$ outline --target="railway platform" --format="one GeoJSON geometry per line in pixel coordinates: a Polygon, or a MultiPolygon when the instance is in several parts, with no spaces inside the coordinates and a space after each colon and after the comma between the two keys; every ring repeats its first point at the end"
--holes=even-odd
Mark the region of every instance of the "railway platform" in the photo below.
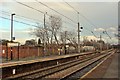
{"type": "Polygon", "coordinates": [[[118,78],[118,54],[116,53],[112,60],[112,61],[109,66],[104,75],[103,78],[118,78]]]}
{"type": "Polygon", "coordinates": [[[87,52],[83,53],[78,54],[78,53],[73,54],[61,55],[47,56],[42,57],[38,59],[28,60],[12,61],[11,61],[4,63],[0,63],[0,68],[8,67],[20,65],[29,64],[39,62],[49,61],[53,60],[66,58],[75,57],[83,55],[87,55],[92,53],[94,52],[87,52]]]}
{"type": "Polygon", "coordinates": [[[8,79],[15,78],[23,76],[30,74],[33,74],[36,70],[36,72],[40,70],[44,70],[48,68],[52,68],[54,66],[60,65],[64,63],[68,63],[67,62],[76,60],[81,59],[79,60],[85,59],[92,56],[98,56],[102,54],[106,54],[104,53],[112,51],[112,49],[110,50],[101,51],[100,53],[98,52],[86,52],[78,54],[79,53],[74,54],[60,55],[56,56],[44,57],[39,59],[24,61],[11,62],[5,63],[0,64],[0,68],[2,71],[2,75],[0,77],[2,77],[4,79],[8,79]]]}
{"type": "Polygon", "coordinates": [[[92,79],[90,78],[95,78],[93,79],[97,78],[102,79],[100,78],[104,79],[108,79],[119,80],[118,71],[119,70],[118,65],[118,56],[120,55],[119,52],[116,52],[115,54],[111,56],[103,62],[99,64],[87,73],[82,77],[83,79],[83,80],[88,78],[92,79]]]}
{"type": "Polygon", "coordinates": [[[25,73],[26,72],[32,71],[33,70],[37,70],[38,69],[47,67],[52,66],[63,63],[69,61],[74,60],[79,58],[83,55],[86,55],[93,54],[93,52],[84,52],[86,53],[77,54],[79,53],[64,55],[60,55],[56,56],[58,55],[55,56],[45,57],[38,59],[31,60],[25,61],[18,61],[14,62],[2,63],[0,64],[0,68],[2,71],[2,75],[0,77],[4,78],[8,78],[7,77],[16,75],[25,73]]]}

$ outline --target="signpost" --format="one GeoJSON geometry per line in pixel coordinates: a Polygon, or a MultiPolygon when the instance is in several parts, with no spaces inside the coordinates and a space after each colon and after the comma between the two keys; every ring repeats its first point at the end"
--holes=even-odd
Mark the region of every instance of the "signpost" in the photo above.
{"type": "Polygon", "coordinates": [[[18,46],[18,43],[12,43],[14,42],[10,43],[7,43],[8,47],[11,47],[18,46]]]}

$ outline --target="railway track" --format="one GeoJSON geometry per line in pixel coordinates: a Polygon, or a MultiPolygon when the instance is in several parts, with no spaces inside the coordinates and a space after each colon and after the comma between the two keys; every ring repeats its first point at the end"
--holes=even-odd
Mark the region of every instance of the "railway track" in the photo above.
{"type": "Polygon", "coordinates": [[[20,80],[22,79],[23,80],[29,79],[27,80],[35,80],[39,79],[37,80],[44,79],[42,80],[47,79],[53,78],[56,79],[64,79],[68,76],[76,72],[77,71],[86,67],[89,65],[91,65],[91,64],[96,62],[106,56],[110,54],[111,53],[109,50],[107,54],[103,54],[106,52],[100,53],[99,53],[92,55],[88,57],[86,56],[88,58],[82,59],[78,58],[78,59],[64,63],[59,64],[54,66],[48,67],[41,69],[40,69],[33,71],[25,73],[21,74],[23,75],[19,74],[14,76],[8,77],[10,78],[20,80]]]}
{"type": "MultiPolygon", "coordinates": [[[[79,71],[74,72],[67,76],[59,80],[72,80],[70,79],[74,80],[72,79],[77,80],[83,80],[81,79],[85,80],[83,78],[94,69],[98,67],[100,65],[110,57],[111,57],[111,54],[112,56],[115,52],[110,53],[112,54],[107,53],[109,54],[105,56],[104,57],[97,60],[89,65],[88,65],[83,68],[78,70],[79,71]]],[[[100,75],[101,75],[101,74],[100,73],[100,75]]]]}
{"type": "MultiPolygon", "coordinates": [[[[107,54],[102,55],[96,58],[92,59],[89,60],[81,63],[72,67],[66,69],[58,72],[51,75],[45,76],[47,77],[42,78],[43,80],[46,79],[51,79],[52,78],[58,80],[66,80],[66,77],[70,76],[71,74],[75,73],[80,70],[87,68],[88,68],[88,66],[93,64],[99,61],[109,55],[111,53],[107,53],[107,54]]],[[[71,78],[67,79],[69,80],[71,78]]]]}

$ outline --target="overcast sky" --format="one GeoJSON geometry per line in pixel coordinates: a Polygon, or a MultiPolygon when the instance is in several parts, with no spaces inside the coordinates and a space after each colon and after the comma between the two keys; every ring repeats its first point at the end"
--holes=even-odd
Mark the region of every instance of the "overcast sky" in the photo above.
{"type": "MultiPolygon", "coordinates": [[[[52,10],[48,8],[34,0],[33,0],[30,2],[21,1],[22,3],[34,8],[38,10],[44,12],[42,13],[41,13],[35,10],[31,9],[16,2],[21,0],[9,0],[9,3],[8,0],[4,0],[0,2],[0,32],[2,32],[2,39],[10,39],[10,20],[4,19],[2,17],[10,19],[10,15],[11,13],[15,13],[14,20],[15,20],[33,25],[36,25],[36,23],[43,25],[43,13],[47,12],[48,15],[57,15],[61,17],[63,22],[63,30],[73,31],[77,33],[77,29],[78,15],[76,11],[74,11],[76,10],[80,12],[79,19],[80,24],[83,28],[81,35],[82,37],[86,36],[90,39],[96,39],[91,32],[92,31],[99,37],[101,33],[103,37],[103,40],[107,41],[111,43],[117,43],[117,39],[114,36],[115,33],[117,33],[118,23],[118,3],[116,2],[86,2],[75,1],[70,2],[69,0],[68,5],[65,3],[65,1],[67,2],[67,0],[66,0],[51,2],[41,2],[53,9],[64,15],[69,18],[70,19],[68,19],[52,10]],[[105,29],[112,38],[111,41],[107,35],[103,34],[102,33],[105,29]],[[69,6],[70,4],[73,8],[74,6],[74,10],[69,6]],[[20,17],[23,16],[27,18],[20,17]],[[28,18],[30,19],[27,19],[28,18]]],[[[14,36],[16,37],[16,41],[19,41],[23,43],[26,39],[36,38],[30,35],[29,34],[31,29],[35,28],[35,26],[33,26],[27,25],[22,23],[14,22],[14,36]]],[[[49,16],[46,15],[46,21],[49,21],[49,16]]],[[[37,0],[39,1],[41,0],[37,0]]]]}

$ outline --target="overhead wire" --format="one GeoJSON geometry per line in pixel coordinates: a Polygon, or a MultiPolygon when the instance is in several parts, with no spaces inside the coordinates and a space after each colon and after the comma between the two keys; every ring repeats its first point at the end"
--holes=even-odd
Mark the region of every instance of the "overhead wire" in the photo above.
{"type": "MultiPolygon", "coordinates": [[[[38,27],[38,26],[27,23],[20,21],[16,20],[12,20],[14,21],[18,23],[20,23],[31,26],[38,27]]],[[[1,16],[0,17],[0,18],[8,20],[11,20],[11,19],[1,16]]]]}
{"type": "MultiPolygon", "coordinates": [[[[47,7],[53,11],[55,11],[57,13],[70,20],[74,23],[76,23],[76,22],[66,16],[55,10],[47,5],[46,5],[43,3],[37,0],[34,1],[36,1],[43,5],[47,7]]],[[[45,13],[41,11],[32,7],[22,3],[15,0],[16,2],[30,8],[39,12],[43,14],[45,13]]],[[[80,13],[79,13],[83,18],[84,16],[84,20],[85,18],[87,22],[88,21],[92,26],[93,28],[94,26],[94,28],[98,26],[95,25],[88,19],[83,15],[80,13]]],[[[78,12],[76,9],[66,2],[64,2],[68,5],[77,12],[78,12]]],[[[88,30],[92,33],[93,35],[92,31],[88,30]]],[[[51,15],[46,14],[49,16],[51,15]]],[[[86,27],[86,29],[87,29],[87,28],[86,27]]],[[[108,35],[108,34],[107,33],[107,35],[108,35]]]]}
{"type": "MultiPolygon", "coordinates": [[[[34,20],[35,20],[36,24],[37,23],[40,21],[30,18],[16,14],[16,16],[26,18],[24,19],[29,19],[32,23],[34,20]],[[37,21],[38,22],[36,22],[36,21],[37,21]],[[33,20],[33,21],[32,21],[32,20],[33,20]]],[[[11,16],[9,15],[10,13],[6,11],[5,11],[0,11],[4,13],[4,15],[11,16]]],[[[20,22],[19,20],[19,24],[20,23],[32,26],[37,27],[35,26],[24,22],[20,22]]],[[[65,21],[63,22],[70,25],[74,25],[71,23],[71,24],[65,21]]],[[[18,22],[18,20],[16,21],[18,22]]],[[[42,24],[42,21],[41,22],[42,24]]]]}
{"type": "MultiPolygon", "coordinates": [[[[40,2],[37,0],[36,1],[45,6],[59,14],[70,20],[75,23],[77,22],[75,22],[71,19],[62,14],[55,10],[46,5],[41,2],[40,2]]],[[[45,13],[41,11],[32,7],[25,4],[16,0],[13,0],[20,4],[27,7],[37,11],[43,14],[45,13]]],[[[21,23],[28,25],[32,25],[30,24],[19,21],[15,21],[21,23]]],[[[71,6],[76,12],[78,12],[75,8],[71,6]]],[[[47,14],[45,14],[49,16],[51,15],[47,14]]],[[[67,23],[69,22],[63,21],[66,23],[67,23]]],[[[22,16],[20,17],[24,17],[24,18],[26,17],[22,16]]],[[[70,6],[67,2],[66,3],[70,6]]],[[[18,16],[20,16],[19,14],[18,16]]],[[[32,26],[34,26],[33,24],[32,26]]],[[[71,23],[69,23],[69,24],[70,24],[71,23]]],[[[73,24],[72,23],[72,25],[73,25],[73,24]]],[[[36,26],[35,25],[35,27],[36,27],[36,26]]],[[[87,28],[86,27],[86,29],[87,29],[87,28]]]]}
{"type": "MultiPolygon", "coordinates": [[[[72,6],[67,2],[64,0],[63,0],[64,2],[76,12],[78,12],[76,13],[82,15],[82,17],[86,18],[85,17],[85,15],[84,17],[81,13],[72,6]]],[[[89,31],[90,31],[91,34],[91,31],[85,27],[83,28],[85,28],[89,31]]],[[[79,19],[78,18],[78,20],[79,20],[79,19]]],[[[88,20],[88,19],[87,18],[87,20],[88,20]]]]}
{"type": "Polygon", "coordinates": [[[92,26],[93,27],[94,25],[94,29],[96,25],[94,24],[87,18],[81,13],[72,6],[67,2],[64,0],[63,0],[66,4],[78,13],[78,11],[80,15],[85,19],[87,20],[85,21],[88,21],[92,26]]]}
{"type": "MultiPolygon", "coordinates": [[[[71,19],[62,14],[55,10],[46,5],[41,2],[37,0],[36,1],[50,9],[61,15],[75,23],[77,22],[75,22],[71,19]]],[[[43,14],[46,14],[43,12],[30,6],[20,2],[16,0],[15,0],[16,2],[22,5],[32,9],[39,12],[43,14]]],[[[75,10],[76,9],[71,6],[76,12],[79,12],[76,10],[75,10]]],[[[47,14],[46,15],[50,16],[51,15],[47,14]]],[[[63,21],[66,23],[67,23],[69,22],[63,21]]],[[[71,24],[70,22],[69,24],[71,24]]],[[[68,4],[68,3],[67,2],[67,4],[68,4]]],[[[70,6],[70,5],[69,4],[69,6],[70,6]]],[[[77,25],[77,24],[76,23],[76,25],[77,25]]],[[[87,29],[87,28],[86,27],[86,29],[87,29]]]]}
{"type": "Polygon", "coordinates": [[[90,32],[97,38],[100,38],[96,36],[93,31],[90,32]]]}
{"type": "Polygon", "coordinates": [[[111,39],[111,37],[107,32],[106,30],[102,32],[105,34],[111,39]]]}
{"type": "Polygon", "coordinates": [[[16,0],[13,0],[20,4],[27,7],[37,11],[43,14],[45,14],[45,13],[37,9],[27,5],[23,3],[16,0]]]}
{"type": "MultiPolygon", "coordinates": [[[[20,4],[27,7],[37,11],[43,14],[45,14],[45,13],[37,9],[25,4],[16,0],[13,0],[20,4]]],[[[49,7],[49,9],[53,10],[57,13],[61,15],[75,23],[77,22],[75,22],[71,19],[64,15],[55,10],[44,4],[44,6],[49,7]]],[[[45,15],[52,16],[48,14],[47,14],[45,15]]],[[[36,1],[37,1],[38,0],[36,0],[36,1]]]]}
{"type": "MultiPolygon", "coordinates": [[[[43,14],[45,14],[45,13],[41,11],[30,6],[23,3],[16,0],[13,1],[15,1],[19,4],[20,4],[27,7],[39,12],[43,14]]],[[[52,15],[46,14],[47,16],[51,16],[52,15]]],[[[66,18],[70,20],[72,19],[70,19],[66,17],[66,18]]],[[[66,23],[69,23],[65,21],[63,21],[66,23]]],[[[71,24],[70,22],[69,24],[71,24]]],[[[65,18],[65,15],[64,16],[65,18]]],[[[76,22],[74,22],[74,23],[75,23],[76,22]]],[[[72,21],[72,22],[73,22],[73,21],[72,21]]]]}
{"type": "Polygon", "coordinates": [[[78,11],[72,6],[67,2],[64,0],[63,0],[65,3],[75,11],[78,13],[80,11],[78,11]]]}
{"type": "Polygon", "coordinates": [[[40,4],[44,5],[45,6],[55,12],[59,14],[68,19],[74,23],[77,23],[71,19],[70,18],[66,16],[54,9],[43,3],[37,0],[34,1],[36,1],[40,4]]]}
{"type": "MultiPolygon", "coordinates": [[[[42,24],[42,21],[40,20],[35,19],[26,17],[18,14],[14,14],[18,17],[17,18],[21,19],[20,18],[24,19],[23,18],[28,21],[35,23],[37,22],[37,23],[41,22],[42,24]]],[[[1,10],[2,13],[6,13],[4,15],[6,14],[10,16],[11,13],[7,12],[8,11],[3,11],[1,10]]]]}
{"type": "MultiPolygon", "coordinates": [[[[95,28],[95,26],[98,27],[94,24],[87,18],[81,13],[72,6],[67,2],[64,0],[63,1],[76,12],[80,14],[78,15],[81,15],[88,23],[92,25],[93,28],[95,28]]],[[[89,33],[92,33],[97,39],[98,37],[92,32],[94,31],[89,30],[88,28],[84,27],[85,28],[89,31],[91,32],[89,33]]]]}

